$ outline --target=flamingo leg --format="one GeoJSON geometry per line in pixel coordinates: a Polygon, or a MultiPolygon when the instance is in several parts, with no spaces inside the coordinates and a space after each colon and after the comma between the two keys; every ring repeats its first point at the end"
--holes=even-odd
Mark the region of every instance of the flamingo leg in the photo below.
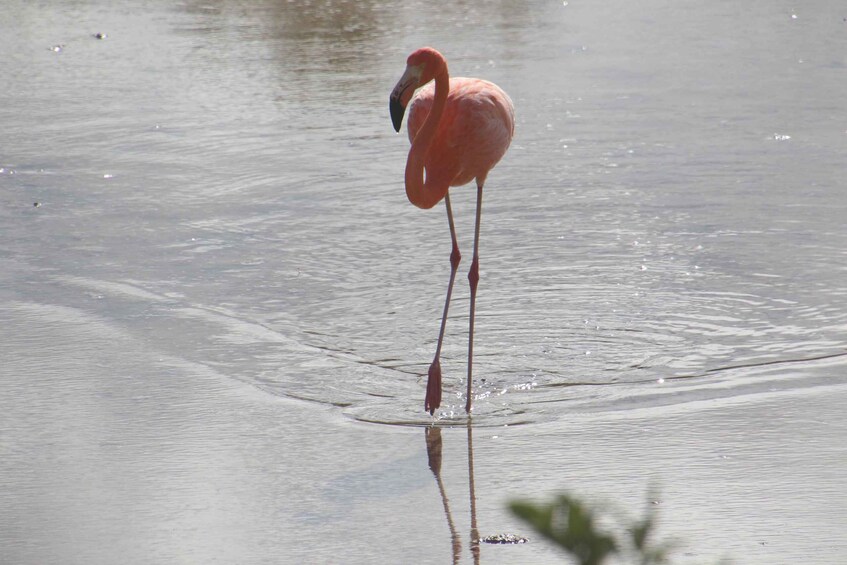
{"type": "Polygon", "coordinates": [[[468,347],[468,370],[467,381],[466,412],[470,415],[472,407],[472,376],[475,306],[478,282],[479,282],[479,260],[478,253],[481,213],[482,195],[482,184],[478,182],[477,189],[477,198],[474,241],[472,263],[468,275],[470,286],[469,338],[468,347]]]}
{"type": "Polygon", "coordinates": [[[446,327],[447,316],[457,269],[461,259],[461,255],[458,246],[455,227],[450,200],[448,191],[444,199],[446,207],[452,242],[452,249],[450,257],[451,270],[436,350],[433,361],[429,368],[425,404],[425,410],[431,414],[440,406],[442,389],[442,378],[440,364],[440,354],[446,327]]]}

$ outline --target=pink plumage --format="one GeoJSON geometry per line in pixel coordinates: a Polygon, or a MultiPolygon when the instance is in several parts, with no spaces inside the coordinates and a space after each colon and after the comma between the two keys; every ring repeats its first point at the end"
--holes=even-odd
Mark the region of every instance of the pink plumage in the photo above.
{"type": "MultiPolygon", "coordinates": [[[[508,95],[496,85],[488,81],[475,78],[451,77],[445,108],[438,125],[433,142],[424,161],[426,173],[450,178],[449,186],[460,186],[468,183],[476,178],[484,182],[489,170],[495,166],[507,151],[514,133],[514,107],[508,95]]],[[[411,102],[407,124],[410,141],[414,139],[430,112],[434,102],[435,92],[435,83],[429,83],[417,92],[411,102]]]]}

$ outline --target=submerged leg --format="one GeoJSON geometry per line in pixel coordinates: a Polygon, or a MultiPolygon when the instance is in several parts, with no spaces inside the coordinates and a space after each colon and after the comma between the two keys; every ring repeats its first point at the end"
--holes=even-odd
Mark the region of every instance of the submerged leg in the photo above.
{"type": "Polygon", "coordinates": [[[479,278],[479,262],[478,253],[481,213],[482,192],[483,188],[481,183],[477,184],[477,200],[473,254],[472,263],[468,275],[470,286],[469,338],[468,347],[468,362],[466,412],[470,415],[472,407],[472,373],[475,308],[476,295],[479,278]]]}
{"type": "Polygon", "coordinates": [[[452,251],[450,257],[451,271],[436,350],[433,361],[429,369],[425,405],[425,410],[433,414],[436,409],[440,407],[442,387],[442,380],[440,364],[440,354],[445,331],[450,300],[458,266],[461,259],[461,255],[458,246],[450,199],[448,191],[444,199],[446,207],[452,242],[452,251]]]}

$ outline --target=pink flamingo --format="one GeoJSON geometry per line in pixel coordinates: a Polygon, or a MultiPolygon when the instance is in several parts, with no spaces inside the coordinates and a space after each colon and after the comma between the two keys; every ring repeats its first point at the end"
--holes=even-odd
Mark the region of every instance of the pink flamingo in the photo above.
{"type": "Polygon", "coordinates": [[[461,255],[459,251],[449,195],[449,187],[464,185],[476,179],[477,195],[473,258],[469,272],[470,298],[466,413],[470,414],[472,406],[472,371],[475,304],[479,275],[478,249],[483,185],[489,172],[507,151],[514,133],[514,106],[508,95],[494,83],[474,78],[449,78],[446,59],[433,48],[426,47],[417,50],[408,57],[406,70],[390,95],[390,112],[394,128],[399,132],[406,107],[412,99],[408,122],[408,130],[411,143],[405,170],[405,189],[409,201],[420,208],[430,209],[443,198],[445,202],[452,242],[451,271],[435,355],[428,374],[425,408],[432,415],[441,404],[442,382],[440,355],[452,289],[461,255]],[[412,100],[414,91],[434,80],[434,85],[425,86],[412,100]]]}

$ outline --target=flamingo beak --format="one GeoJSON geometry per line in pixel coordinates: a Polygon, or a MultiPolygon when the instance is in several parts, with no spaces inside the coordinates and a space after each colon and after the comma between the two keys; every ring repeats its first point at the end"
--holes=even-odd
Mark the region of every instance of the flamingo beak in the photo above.
{"type": "Polygon", "coordinates": [[[399,132],[405,112],[405,108],[398,99],[392,96],[389,102],[389,109],[393,125],[396,132],[399,132]]]}
{"type": "Polygon", "coordinates": [[[396,132],[399,132],[405,112],[407,106],[415,90],[419,86],[419,82],[423,69],[423,65],[417,66],[407,66],[405,72],[392,91],[389,102],[389,109],[393,125],[396,132]]]}

